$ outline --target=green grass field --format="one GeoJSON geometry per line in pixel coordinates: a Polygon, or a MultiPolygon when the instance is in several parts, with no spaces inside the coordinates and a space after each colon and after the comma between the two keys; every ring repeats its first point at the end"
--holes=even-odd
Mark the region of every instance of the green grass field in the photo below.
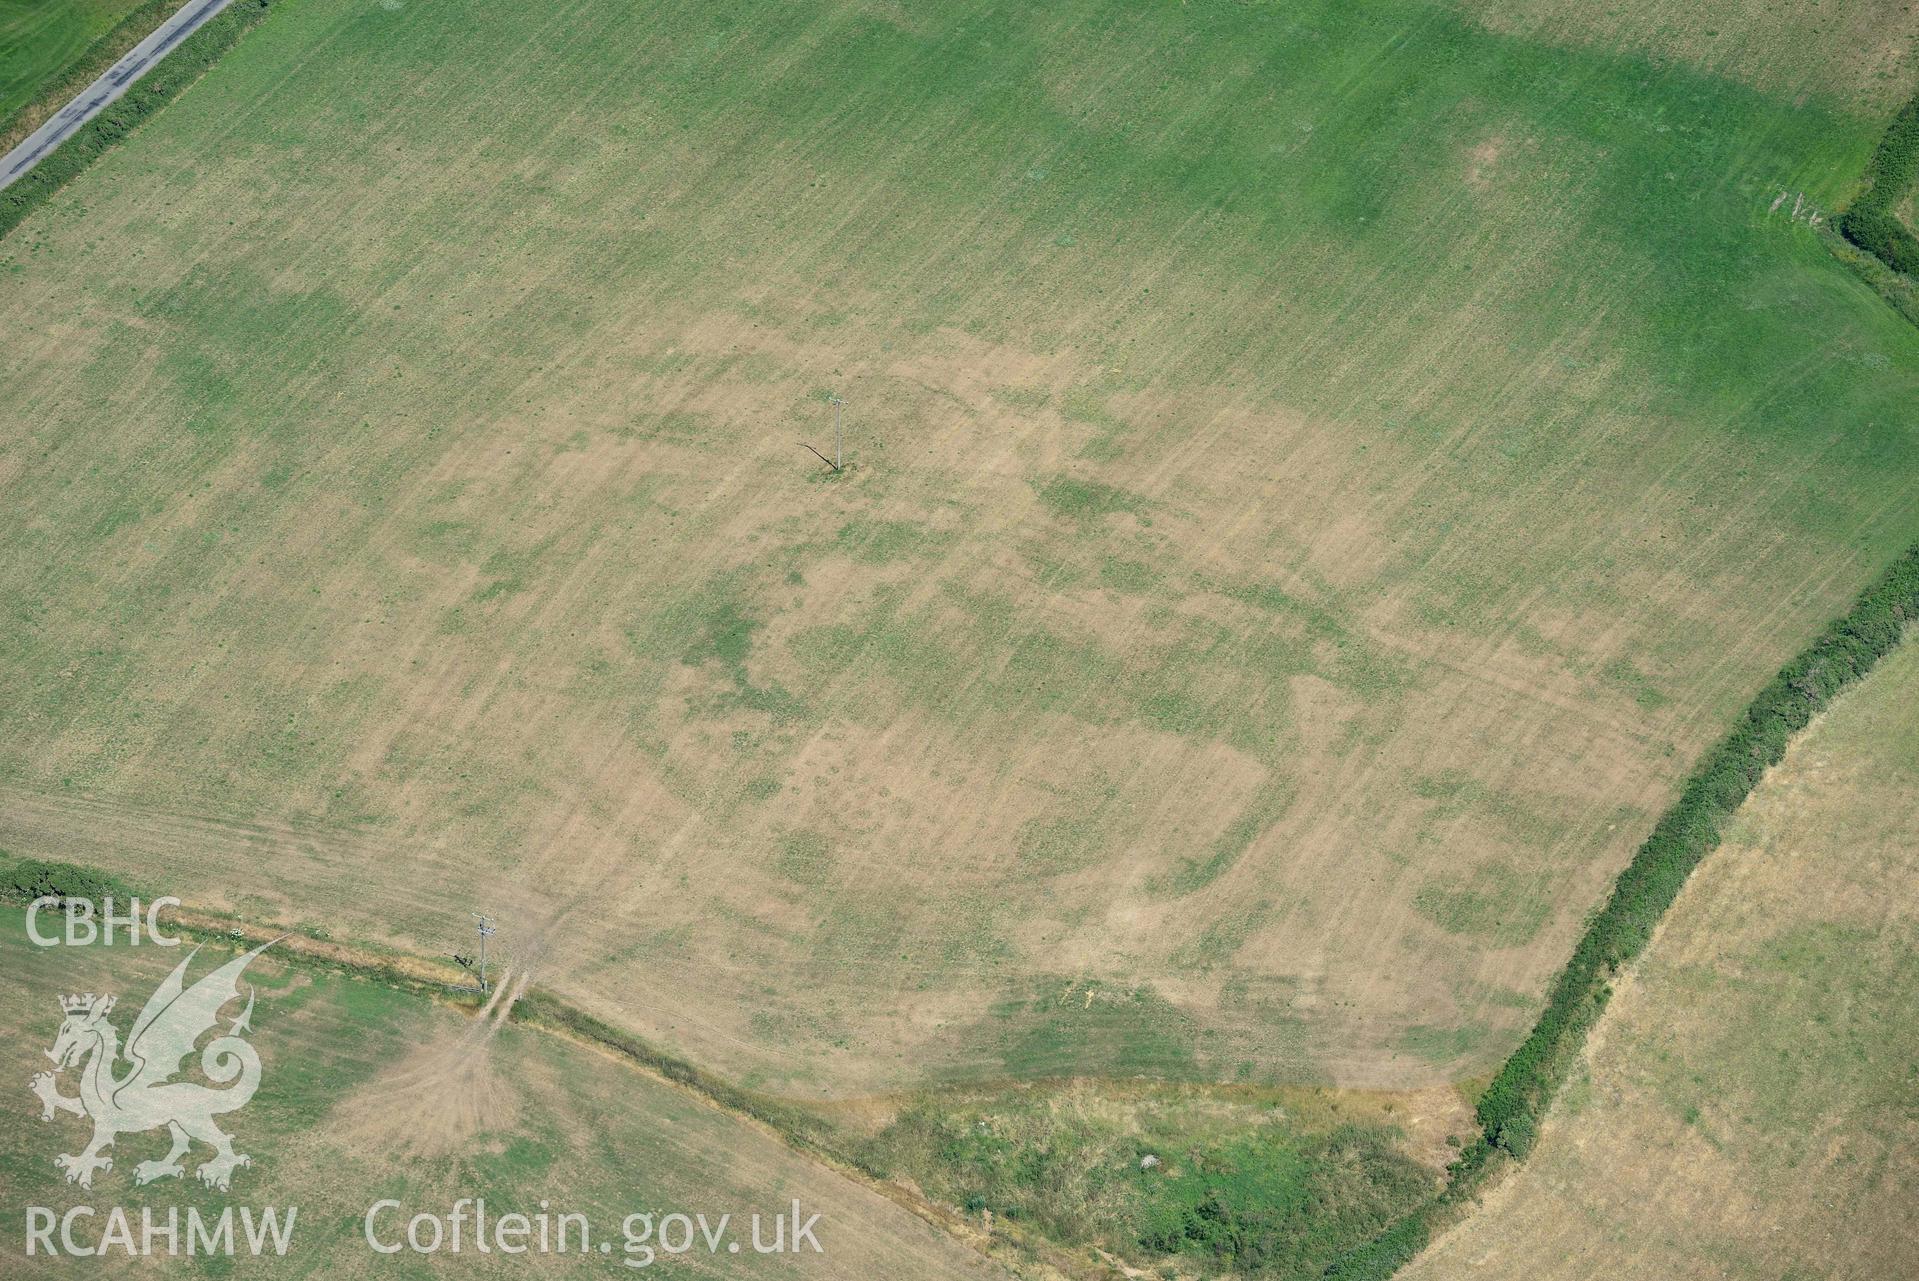
{"type": "Polygon", "coordinates": [[[825,6],[756,12],[578,3],[475,18],[465,5],[298,0],[277,11],[211,75],[2,242],[0,640],[8,848],[105,865],[211,904],[436,953],[458,945],[471,909],[501,912],[550,949],[552,986],[602,1016],[761,1087],[815,1097],[1057,1071],[1379,1087],[1434,1085],[1487,1070],[1521,1035],[1581,921],[1700,750],[1763,680],[1914,534],[1919,341],[1790,211],[1839,203],[1884,123],[1840,91],[1791,97],[1591,42],[1562,48],[1426,7],[825,6]],[[828,479],[798,441],[824,444],[830,391],[850,397],[853,471],[828,479]]]}
{"type": "Polygon", "coordinates": [[[0,0],[0,122],[34,99],[41,89],[71,65],[88,46],[136,9],[144,0],[0,0]]]}
{"type": "Polygon", "coordinates": [[[1807,732],[1739,813],[1723,846],[1696,872],[1645,956],[1622,982],[1578,1074],[1552,1113],[1529,1163],[1403,1276],[1413,1281],[1477,1278],[1898,1278],[1912,1275],[1919,1249],[1909,1210],[1918,1187],[1919,1120],[1911,1105],[1919,1031],[1910,996],[1919,980],[1919,938],[1906,889],[1917,870],[1912,833],[1919,820],[1919,647],[1909,641],[1807,732]]]}

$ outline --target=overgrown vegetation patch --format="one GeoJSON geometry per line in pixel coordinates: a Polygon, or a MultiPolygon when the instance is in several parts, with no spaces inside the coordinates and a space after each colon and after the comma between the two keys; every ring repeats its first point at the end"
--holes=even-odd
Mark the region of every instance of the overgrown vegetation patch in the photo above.
{"type": "Polygon", "coordinates": [[[975,1215],[1021,1224],[1068,1245],[1095,1245],[1136,1262],[1167,1261],[1182,1270],[1223,1270],[1274,1277],[1311,1277],[1432,1192],[1434,1175],[1402,1152],[1396,1130],[1372,1121],[1318,1117],[1307,1123],[1278,1099],[1230,1099],[1204,1093],[1156,1088],[1135,1094],[1077,1085],[925,1097],[913,1103],[863,1148],[863,1163],[889,1175],[910,1175],[931,1193],[975,1215]]]}
{"type": "Polygon", "coordinates": [[[0,849],[0,902],[24,906],[40,898],[51,897],[92,902],[98,911],[106,898],[112,898],[123,913],[138,892],[121,879],[112,875],[62,862],[34,858],[16,859],[0,849]]]}

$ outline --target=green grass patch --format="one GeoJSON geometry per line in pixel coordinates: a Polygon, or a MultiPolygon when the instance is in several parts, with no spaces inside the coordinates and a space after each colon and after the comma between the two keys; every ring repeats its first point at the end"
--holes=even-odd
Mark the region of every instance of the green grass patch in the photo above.
{"type": "Polygon", "coordinates": [[[1236,865],[1253,843],[1283,812],[1292,795],[1291,785],[1282,781],[1266,784],[1233,820],[1226,830],[1211,842],[1204,856],[1181,859],[1163,883],[1155,888],[1171,897],[1183,897],[1205,888],[1236,865]]]}
{"type": "Polygon", "coordinates": [[[1417,1025],[1407,1028],[1400,1038],[1401,1049],[1424,1061],[1437,1065],[1455,1063],[1467,1057],[1485,1041],[1490,1029],[1478,1024],[1448,1024],[1444,1025],[1417,1025]]]}
{"type": "MultiPolygon", "coordinates": [[[[76,92],[115,61],[124,45],[116,37],[128,28],[138,28],[142,36],[178,6],[177,0],[0,0],[0,140],[12,133],[14,116],[35,101],[76,92]]],[[[0,143],[0,151],[12,144],[0,143]]]]}
{"type": "Polygon", "coordinates": [[[835,545],[866,564],[886,564],[938,552],[951,541],[951,535],[917,522],[892,520],[860,519],[848,523],[839,529],[835,545]]]}
{"type": "Polygon", "coordinates": [[[974,1033],[979,1045],[999,1059],[1004,1074],[1029,1080],[1081,1075],[1124,1077],[1142,1074],[1169,1079],[1191,1078],[1199,1068],[1194,1054],[1199,1032],[1192,1017],[1149,986],[1125,987],[1096,980],[1023,983],[1021,991],[998,1001],[974,1033]]]}
{"type": "Polygon", "coordinates": [[[1449,933],[1474,938],[1492,947],[1517,947],[1532,940],[1551,915],[1551,904],[1537,893],[1537,887],[1511,866],[1501,863],[1478,868],[1468,877],[1436,880],[1416,892],[1413,902],[1420,914],[1449,933]]]}
{"type": "Polygon", "coordinates": [[[1035,485],[1035,492],[1044,506],[1056,517],[1073,522],[1088,523],[1111,513],[1126,513],[1143,517],[1150,511],[1151,503],[1142,496],[1102,482],[1067,476],[1058,476],[1035,485]]]}
{"type": "Polygon", "coordinates": [[[824,835],[811,829],[800,829],[783,835],[780,839],[777,866],[780,874],[797,884],[812,887],[824,884],[833,872],[834,864],[830,843],[824,835]]]}
{"type": "Polygon", "coordinates": [[[873,1169],[914,1178],[926,1191],[973,1214],[988,1212],[1068,1245],[1097,1245],[1135,1263],[1280,1278],[1310,1278],[1431,1192],[1434,1177],[1398,1150],[1396,1133],[1383,1125],[1303,1117],[1277,1101],[1235,1100],[1164,1089],[1137,1094],[1086,1086],[921,1096],[863,1148],[862,1163],[873,1169]]]}

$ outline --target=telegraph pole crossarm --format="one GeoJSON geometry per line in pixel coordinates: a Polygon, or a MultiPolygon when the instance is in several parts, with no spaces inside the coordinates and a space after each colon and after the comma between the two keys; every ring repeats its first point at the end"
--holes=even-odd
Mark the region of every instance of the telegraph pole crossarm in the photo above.
{"type": "Polygon", "coordinates": [[[474,912],[479,938],[478,964],[480,988],[483,993],[489,990],[486,974],[486,940],[496,934],[496,929],[488,917],[474,912]]]}
{"type": "Polygon", "coordinates": [[[835,409],[835,444],[834,467],[835,472],[842,470],[843,464],[843,433],[842,422],[843,408],[845,403],[844,399],[836,394],[829,398],[835,409]]]}

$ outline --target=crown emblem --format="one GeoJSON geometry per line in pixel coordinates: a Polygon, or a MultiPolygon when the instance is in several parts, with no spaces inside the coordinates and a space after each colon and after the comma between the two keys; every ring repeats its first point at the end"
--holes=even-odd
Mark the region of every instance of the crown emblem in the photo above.
{"type": "Polygon", "coordinates": [[[69,1015],[94,1011],[103,1015],[111,1008],[114,998],[109,995],[98,996],[92,992],[81,995],[70,995],[59,998],[63,1012],[69,1015]]]}

